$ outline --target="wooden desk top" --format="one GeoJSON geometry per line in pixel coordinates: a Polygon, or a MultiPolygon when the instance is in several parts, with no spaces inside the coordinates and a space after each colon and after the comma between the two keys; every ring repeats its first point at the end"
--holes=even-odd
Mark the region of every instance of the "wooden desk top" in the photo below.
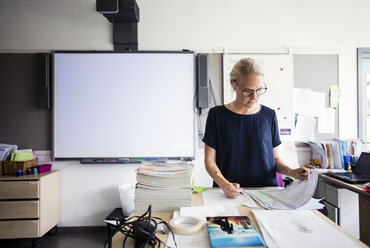
{"type": "Polygon", "coordinates": [[[55,170],[51,170],[53,171],[50,171],[35,175],[24,175],[20,177],[16,177],[15,175],[0,175],[0,181],[31,181],[35,180],[36,181],[43,177],[52,173],[60,173],[60,171],[55,170]]]}
{"type": "Polygon", "coordinates": [[[345,188],[360,194],[361,195],[365,196],[370,197],[370,192],[367,192],[363,190],[362,185],[354,184],[350,184],[335,178],[328,176],[324,174],[319,174],[319,177],[325,180],[325,182],[331,184],[336,185],[336,186],[345,188]]]}
{"type": "MultiPolygon", "coordinates": [[[[337,225],[328,218],[316,210],[312,210],[316,215],[341,232],[357,243],[361,247],[369,247],[363,243],[355,238],[341,227],[337,225]]],[[[239,206],[238,209],[240,215],[249,217],[252,223],[258,230],[261,234],[261,231],[251,211],[256,208],[250,208],[246,206],[239,206]]],[[[112,243],[112,248],[121,248],[124,237],[122,233],[118,233],[113,236],[112,243]]],[[[204,202],[201,194],[196,194],[192,193],[192,206],[203,206],[204,202]]],[[[173,216],[173,213],[159,212],[151,214],[153,215],[167,221],[171,220],[173,216]]],[[[158,233],[155,235],[165,243],[167,242],[168,234],[162,234],[158,233]]],[[[132,239],[128,238],[126,243],[126,247],[134,247],[134,240],[132,239]]],[[[160,248],[164,247],[162,244],[160,248]]],[[[211,188],[207,190],[212,190],[211,188]]],[[[145,246],[148,247],[150,246],[145,246]]],[[[196,248],[198,247],[193,247],[196,248]]]]}

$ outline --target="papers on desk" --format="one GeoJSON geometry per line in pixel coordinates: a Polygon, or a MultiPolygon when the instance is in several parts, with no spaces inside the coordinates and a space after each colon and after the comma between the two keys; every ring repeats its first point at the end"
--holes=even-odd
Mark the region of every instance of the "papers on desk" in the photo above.
{"type": "Polygon", "coordinates": [[[347,172],[343,169],[323,169],[319,168],[317,169],[317,168],[315,169],[319,174],[331,172],[334,173],[336,173],[347,172]]]}
{"type": "Polygon", "coordinates": [[[248,190],[247,193],[263,207],[267,209],[296,209],[302,207],[305,209],[313,209],[321,208],[324,206],[318,202],[319,200],[311,199],[315,191],[318,179],[318,173],[319,172],[315,171],[310,174],[307,180],[294,180],[290,185],[283,189],[263,190],[248,190]]]}
{"type": "Polygon", "coordinates": [[[327,247],[345,248],[352,247],[360,247],[358,244],[316,215],[312,211],[306,210],[251,210],[259,226],[269,248],[274,247],[289,248],[298,247],[302,248],[327,247]]]}
{"type": "Polygon", "coordinates": [[[186,207],[181,207],[180,210],[180,216],[190,216],[197,217],[201,219],[206,223],[206,217],[211,216],[239,216],[239,213],[236,207],[231,205],[227,206],[227,205],[223,206],[219,205],[214,205],[216,206],[206,206],[186,207]]]}
{"type": "Polygon", "coordinates": [[[238,206],[245,205],[249,207],[258,207],[256,204],[248,194],[244,193],[244,195],[241,195],[234,199],[226,198],[226,197],[221,189],[209,189],[203,192],[202,193],[203,200],[205,206],[228,205],[226,206],[238,206]]]}
{"type": "Polygon", "coordinates": [[[238,206],[245,205],[249,207],[259,207],[253,200],[254,200],[266,209],[320,209],[324,207],[324,204],[319,203],[320,199],[313,199],[312,197],[315,191],[318,179],[318,172],[316,171],[310,174],[307,180],[295,180],[290,185],[283,189],[250,190],[245,191],[243,196],[241,195],[234,199],[225,198],[224,192],[220,189],[213,189],[204,191],[202,194],[205,206],[227,205],[238,206]]]}

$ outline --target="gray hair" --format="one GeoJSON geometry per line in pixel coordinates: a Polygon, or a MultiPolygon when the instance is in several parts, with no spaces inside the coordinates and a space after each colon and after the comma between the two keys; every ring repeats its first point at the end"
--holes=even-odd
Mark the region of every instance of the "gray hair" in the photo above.
{"type": "Polygon", "coordinates": [[[238,61],[234,66],[231,72],[230,73],[230,80],[234,81],[238,81],[241,77],[249,75],[259,75],[264,76],[264,72],[261,64],[255,60],[251,58],[243,58],[238,61]]]}

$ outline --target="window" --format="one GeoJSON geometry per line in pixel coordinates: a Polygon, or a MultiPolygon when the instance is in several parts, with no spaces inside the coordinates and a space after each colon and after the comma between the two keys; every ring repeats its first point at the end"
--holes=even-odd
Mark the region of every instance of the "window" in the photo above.
{"type": "Polygon", "coordinates": [[[367,151],[370,151],[370,48],[358,48],[357,52],[358,64],[358,108],[359,134],[359,138],[366,140],[366,147],[367,151]]]}

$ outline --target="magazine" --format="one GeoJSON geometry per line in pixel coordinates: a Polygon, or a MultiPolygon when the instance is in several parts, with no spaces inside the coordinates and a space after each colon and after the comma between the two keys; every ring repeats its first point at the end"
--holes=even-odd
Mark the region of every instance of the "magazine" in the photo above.
{"type": "Polygon", "coordinates": [[[255,247],[266,246],[264,240],[260,234],[257,230],[252,224],[248,216],[223,216],[219,217],[207,217],[207,225],[212,248],[223,247],[255,247]]]}

